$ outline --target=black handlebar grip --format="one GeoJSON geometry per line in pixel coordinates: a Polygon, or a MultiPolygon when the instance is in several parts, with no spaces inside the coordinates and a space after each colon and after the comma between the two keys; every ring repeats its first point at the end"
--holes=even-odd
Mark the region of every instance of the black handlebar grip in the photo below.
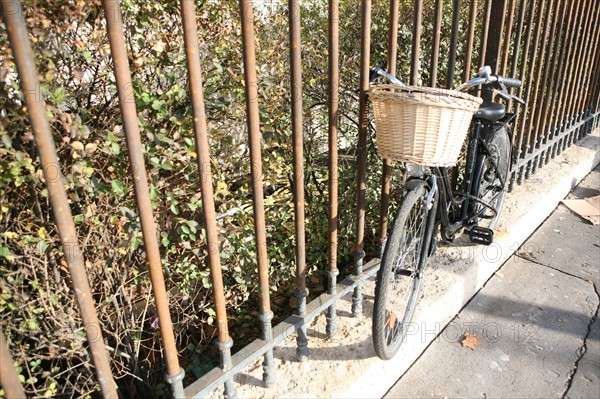
{"type": "Polygon", "coordinates": [[[520,88],[522,84],[520,80],[512,78],[503,77],[501,76],[497,76],[498,80],[498,82],[502,84],[508,88],[520,88]]]}

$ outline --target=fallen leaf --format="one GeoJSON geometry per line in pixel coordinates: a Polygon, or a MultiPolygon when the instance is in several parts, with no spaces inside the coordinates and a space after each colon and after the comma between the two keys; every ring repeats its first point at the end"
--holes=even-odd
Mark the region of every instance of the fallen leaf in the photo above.
{"type": "Polygon", "coordinates": [[[464,334],[464,339],[462,342],[462,346],[464,347],[468,347],[472,350],[475,350],[475,346],[480,345],[480,342],[475,335],[468,332],[464,334]]]}
{"type": "Polygon", "coordinates": [[[75,150],[79,151],[83,151],[84,149],[84,144],[79,141],[75,141],[71,143],[71,147],[75,150]]]}

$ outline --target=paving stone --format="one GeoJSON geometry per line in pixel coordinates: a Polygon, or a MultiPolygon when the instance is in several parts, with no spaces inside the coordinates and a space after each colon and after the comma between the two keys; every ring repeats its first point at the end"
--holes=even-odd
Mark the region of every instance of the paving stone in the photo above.
{"type": "Polygon", "coordinates": [[[596,399],[600,397],[600,320],[598,317],[591,326],[591,330],[586,342],[587,350],[578,364],[577,370],[573,378],[572,384],[566,396],[573,399],[578,398],[592,398],[596,399]]]}
{"type": "Polygon", "coordinates": [[[598,299],[592,285],[583,280],[513,256],[440,335],[421,357],[387,394],[385,398],[465,397],[559,397],[565,392],[568,378],[578,357],[578,351],[588,330],[589,323],[598,305],[598,299]],[[481,343],[472,350],[461,345],[461,341],[465,332],[475,333],[481,343]]]}

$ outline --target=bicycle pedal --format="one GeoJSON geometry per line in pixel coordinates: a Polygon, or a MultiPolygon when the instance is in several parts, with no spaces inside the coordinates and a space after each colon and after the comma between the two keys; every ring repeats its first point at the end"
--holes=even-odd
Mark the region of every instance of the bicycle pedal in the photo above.
{"type": "Polygon", "coordinates": [[[493,230],[486,228],[476,226],[469,229],[469,237],[471,241],[475,243],[484,245],[488,245],[492,244],[493,240],[493,230]]]}

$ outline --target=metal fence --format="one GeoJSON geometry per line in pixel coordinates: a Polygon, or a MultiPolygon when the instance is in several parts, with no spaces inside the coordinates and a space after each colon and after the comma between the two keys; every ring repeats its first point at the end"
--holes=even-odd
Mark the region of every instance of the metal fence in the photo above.
{"type": "MultiPolygon", "coordinates": [[[[352,311],[355,316],[362,312],[361,282],[376,272],[379,266],[378,259],[365,260],[365,219],[367,171],[367,137],[369,133],[369,111],[366,93],[369,85],[372,0],[355,1],[361,9],[360,76],[359,88],[360,116],[357,152],[356,240],[354,258],[354,275],[337,283],[338,229],[338,174],[339,1],[330,0],[328,9],[329,93],[329,244],[327,292],[307,304],[303,170],[303,127],[301,33],[300,5],[298,0],[288,0],[294,180],[296,295],[298,299],[296,313],[272,328],[261,167],[252,167],[253,209],[260,295],[259,308],[262,336],[232,356],[220,262],[211,168],[194,2],[180,0],[201,188],[213,294],[215,304],[221,365],[185,388],[174,336],[152,208],[123,31],[123,21],[117,0],[103,0],[107,27],[129,156],[132,166],[136,202],[141,221],[154,298],[156,302],[168,382],[174,397],[202,397],[224,383],[227,397],[235,397],[234,376],[253,361],[263,356],[264,381],[267,386],[275,382],[273,348],[293,333],[297,333],[297,352],[300,362],[309,358],[306,323],[326,310],[328,336],[334,335],[336,328],[336,300],[353,291],[352,311]]],[[[598,53],[600,4],[597,0],[519,0],[453,1],[449,53],[440,52],[444,0],[415,0],[413,5],[412,48],[410,61],[410,84],[419,84],[423,60],[428,58],[429,86],[440,84],[441,63],[446,73],[442,86],[451,87],[457,79],[467,80],[481,65],[489,65],[500,74],[521,78],[524,83],[518,94],[528,102],[527,111],[521,111],[512,139],[514,154],[511,184],[519,183],[599,125],[600,57],[598,53]],[[433,14],[433,36],[423,37],[423,17],[425,10],[433,14]],[[423,54],[422,41],[427,41],[430,54],[423,54]]],[[[97,317],[63,180],[47,178],[49,198],[72,279],[74,291],[86,331],[91,355],[103,396],[116,399],[118,394],[97,317]]],[[[58,159],[44,103],[32,88],[39,85],[34,59],[20,2],[16,0],[2,0],[3,14],[42,165],[58,165],[58,159]]],[[[239,2],[242,27],[246,99],[258,98],[252,0],[239,2]]],[[[8,397],[26,397],[9,359],[10,355],[4,336],[0,335],[1,383],[8,397]]],[[[258,102],[246,101],[251,165],[262,166],[258,102]]],[[[389,4],[388,72],[395,74],[397,69],[398,25],[400,1],[391,0],[389,4]]],[[[385,160],[381,185],[381,209],[378,234],[383,246],[388,224],[391,164],[385,160]]]]}

